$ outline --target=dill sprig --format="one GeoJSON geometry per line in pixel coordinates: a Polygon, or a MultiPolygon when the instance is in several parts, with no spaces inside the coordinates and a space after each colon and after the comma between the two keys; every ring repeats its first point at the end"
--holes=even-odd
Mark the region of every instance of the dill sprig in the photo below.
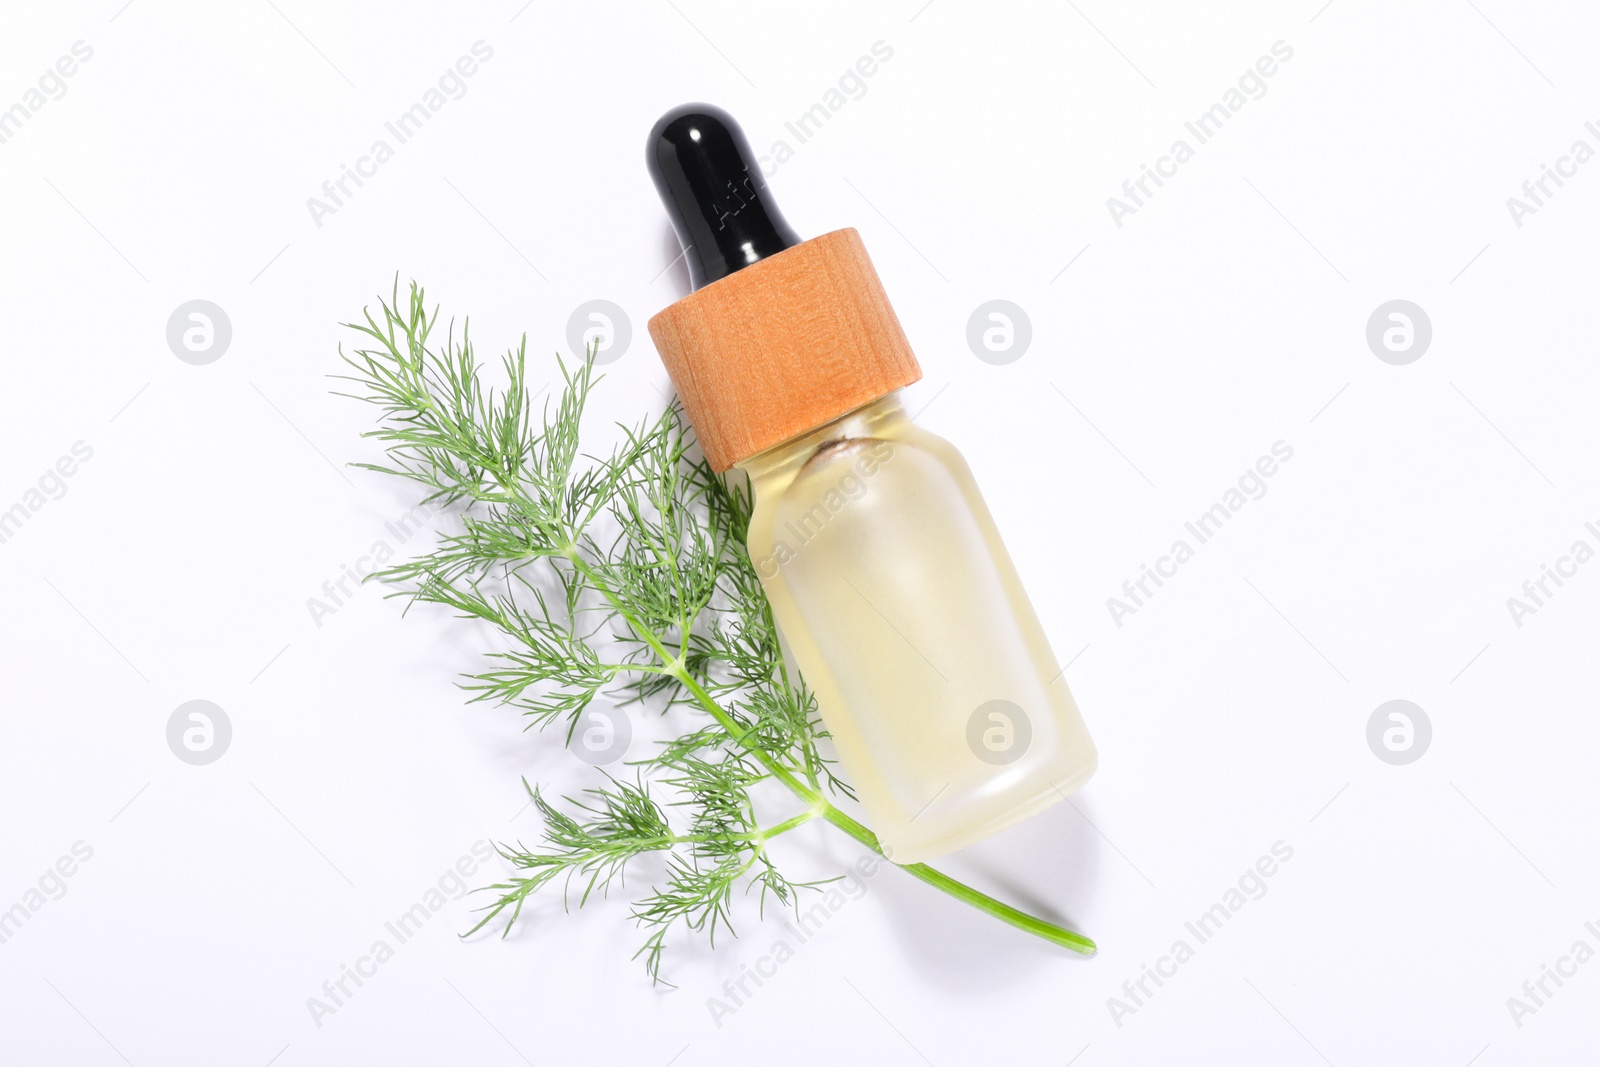
{"type": "MultiPolygon", "coordinates": [[[[500,387],[485,386],[466,326],[435,338],[438,316],[415,283],[403,302],[397,286],[389,299],[348,327],[360,334],[359,347],[340,351],[355,398],[379,407],[378,427],[363,434],[382,443],[386,461],[355,466],[419,483],[432,503],[455,506],[460,528],[440,534],[431,552],[373,575],[413,603],[436,604],[494,627],[505,641],[488,666],[462,683],[473,699],[517,707],[535,728],[564,728],[565,744],[595,699],[689,709],[693,724],[636,765],[633,782],[607,775],[580,796],[553,803],[534,784],[523,782],[544,825],[540,843],[498,846],[515,873],[487,890],[499,895],[470,934],[499,919],[508,933],[529,897],[556,881],[579,908],[620,881],[633,860],[651,853],[663,856],[658,878],[631,911],[647,936],[637,955],[658,981],[667,935],[679,926],[714,939],[731,932],[735,890],[785,908],[822,883],[789,880],[768,854],[772,839],[819,819],[883,856],[875,834],[833,802],[852,793],[817,743],[825,736],[813,697],[785,666],[773,618],[744,544],[750,504],[694,453],[692,435],[677,405],[629,429],[603,458],[580,455],[580,421],[597,378],[592,353],[572,367],[557,357],[562,389],[537,412],[527,373],[526,340],[503,357],[500,387]],[[789,816],[765,823],[757,812],[756,793],[777,787],[788,797],[789,816]]],[[[921,863],[900,869],[1014,926],[1077,952],[1092,953],[1092,940],[1014,908],[921,863]]]]}

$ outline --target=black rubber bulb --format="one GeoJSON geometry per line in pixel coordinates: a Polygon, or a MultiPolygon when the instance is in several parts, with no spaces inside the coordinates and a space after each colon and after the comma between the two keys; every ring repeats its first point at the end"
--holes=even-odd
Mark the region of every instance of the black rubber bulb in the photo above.
{"type": "Polygon", "coordinates": [[[779,211],[741,128],[727,112],[707,104],[686,104],[665,113],[652,129],[647,148],[647,166],[685,253],[692,288],[700,288],[802,241],[779,211]]]}

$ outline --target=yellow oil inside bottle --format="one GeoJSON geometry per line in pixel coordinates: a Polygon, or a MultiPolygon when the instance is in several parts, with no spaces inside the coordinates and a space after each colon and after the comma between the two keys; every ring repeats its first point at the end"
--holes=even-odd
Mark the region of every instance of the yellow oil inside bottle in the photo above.
{"type": "Polygon", "coordinates": [[[794,665],[817,697],[819,710],[875,833],[897,863],[924,861],[979,840],[1064,798],[1087,781],[1096,767],[1096,752],[1036,616],[965,462],[951,444],[914,426],[893,394],[830,424],[739,464],[751,478],[755,499],[748,544],[794,665]]]}

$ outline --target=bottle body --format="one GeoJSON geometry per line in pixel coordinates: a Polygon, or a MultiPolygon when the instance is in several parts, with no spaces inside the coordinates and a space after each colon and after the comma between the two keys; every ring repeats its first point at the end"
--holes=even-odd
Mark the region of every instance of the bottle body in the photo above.
{"type": "Polygon", "coordinates": [[[920,862],[979,840],[1062,799],[1087,781],[1097,765],[1095,750],[1029,600],[964,460],[948,442],[914,426],[895,393],[741,463],[755,492],[748,545],[793,663],[817,698],[819,710],[874,831],[897,863],[920,862]]]}

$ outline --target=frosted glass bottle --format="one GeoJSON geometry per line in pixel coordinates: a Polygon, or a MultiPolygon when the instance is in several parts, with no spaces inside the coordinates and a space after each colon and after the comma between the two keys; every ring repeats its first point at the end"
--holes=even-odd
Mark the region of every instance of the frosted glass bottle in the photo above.
{"type": "Polygon", "coordinates": [[[900,404],[900,390],[920,379],[922,372],[859,233],[849,227],[802,240],[778,210],[745,135],[727,112],[705,104],[686,104],[661,116],[647,140],[646,164],[678,237],[693,291],[650,318],[648,330],[712,470],[738,467],[750,477],[755,499],[747,542],[793,664],[815,695],[846,772],[886,853],[902,864],[925,860],[978,840],[1061,800],[1091,777],[1098,758],[1044,635],[966,463],[949,443],[912,425],[900,404]]]}
{"type": "Polygon", "coordinates": [[[750,477],[755,500],[747,543],[794,664],[818,699],[819,710],[873,829],[893,859],[904,864],[930,859],[990,835],[1066,797],[1092,776],[1098,757],[1039,622],[965,461],[951,444],[911,423],[896,392],[738,464],[750,477]]]}

